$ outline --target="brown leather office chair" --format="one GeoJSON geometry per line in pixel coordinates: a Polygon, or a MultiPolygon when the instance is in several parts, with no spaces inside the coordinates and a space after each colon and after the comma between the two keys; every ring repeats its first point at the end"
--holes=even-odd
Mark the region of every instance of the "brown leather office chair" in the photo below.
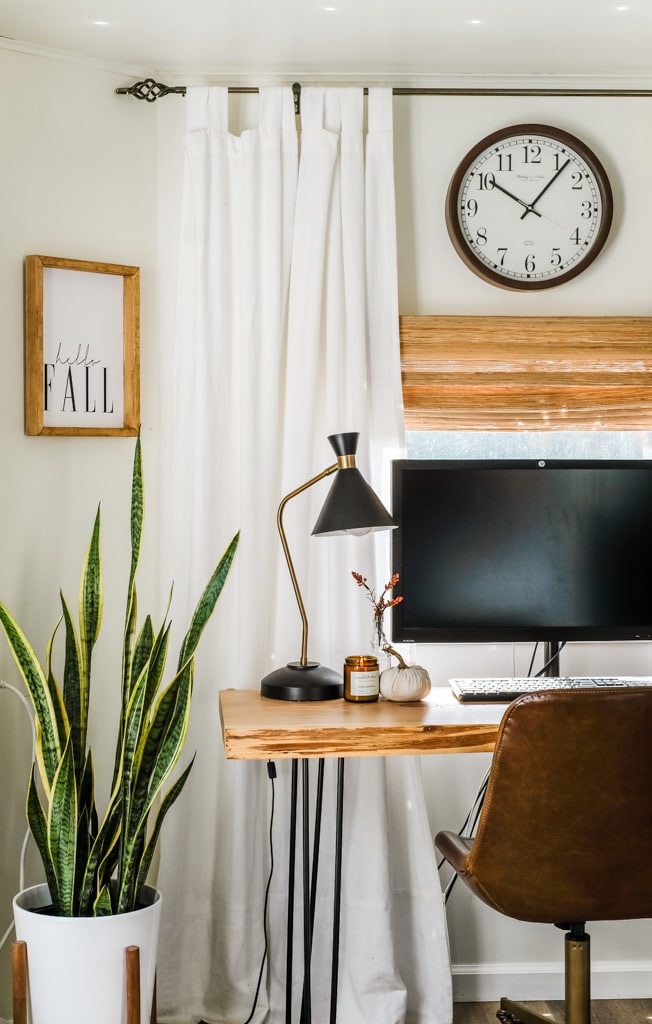
{"type": "MultiPolygon", "coordinates": [[[[475,838],[467,838],[448,831],[438,832],[434,843],[475,895],[499,912],[518,920],[554,924],[565,930],[565,1024],[590,1024],[590,947],[584,924],[589,921],[652,918],[652,688],[632,688],[548,691],[522,696],[509,705],[503,716],[475,838]]],[[[532,1024],[551,1020],[504,997],[497,1014],[499,1020],[532,1024]]]]}

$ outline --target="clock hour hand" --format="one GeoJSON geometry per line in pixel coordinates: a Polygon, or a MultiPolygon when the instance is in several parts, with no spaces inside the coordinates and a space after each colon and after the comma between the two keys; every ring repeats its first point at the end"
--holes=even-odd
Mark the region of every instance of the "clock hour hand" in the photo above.
{"type": "Polygon", "coordinates": [[[529,208],[525,210],[520,219],[523,220],[528,213],[531,212],[538,213],[534,208],[543,195],[551,186],[568,165],[570,162],[570,157],[561,166],[529,205],[529,208]]]}
{"type": "Polygon", "coordinates": [[[506,189],[496,181],[494,181],[494,187],[502,192],[525,208],[525,212],[522,216],[521,219],[529,212],[533,212],[540,218],[541,214],[532,208],[532,204],[530,204],[521,199],[506,189]]]}

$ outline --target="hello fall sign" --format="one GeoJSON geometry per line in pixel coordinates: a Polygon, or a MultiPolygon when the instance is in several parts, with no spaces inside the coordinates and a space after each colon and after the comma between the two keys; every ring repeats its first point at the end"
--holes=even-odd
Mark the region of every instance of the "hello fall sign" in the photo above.
{"type": "Polygon", "coordinates": [[[139,420],[138,268],[115,265],[30,256],[26,260],[26,434],[114,434],[131,436],[137,432],[139,420]]]}

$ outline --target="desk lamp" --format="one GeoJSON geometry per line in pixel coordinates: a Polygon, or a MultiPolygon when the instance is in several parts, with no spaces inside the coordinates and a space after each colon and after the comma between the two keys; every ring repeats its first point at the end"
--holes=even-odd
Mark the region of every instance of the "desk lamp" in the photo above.
{"type": "Polygon", "coordinates": [[[347,533],[363,535],[373,531],[395,528],[395,522],[354,464],[359,433],[340,433],[327,437],[337,457],[337,462],[285,496],[279,506],[277,516],[278,529],[302,622],[302,646],[300,659],[270,673],[261,681],[261,695],[269,698],[292,701],[307,701],[335,699],[342,696],[343,689],[342,674],[308,659],[308,621],[283,526],[283,512],[288,502],[327,476],[337,473],[312,532],[313,536],[333,536],[347,533]]]}

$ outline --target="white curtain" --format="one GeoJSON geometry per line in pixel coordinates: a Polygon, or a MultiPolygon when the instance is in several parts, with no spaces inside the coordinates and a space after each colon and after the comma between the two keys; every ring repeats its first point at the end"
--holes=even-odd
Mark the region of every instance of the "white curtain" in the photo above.
{"type": "MultiPolygon", "coordinates": [[[[257,127],[237,135],[229,132],[229,98],[226,89],[190,89],[187,96],[185,171],[179,235],[179,282],[173,328],[162,331],[162,577],[176,579],[173,616],[183,624],[210,570],[236,528],[242,530],[237,562],[198,656],[189,751],[198,750],[190,782],[163,830],[159,883],[165,899],[159,963],[159,1019],[184,1024],[201,1018],[222,1024],[244,1024],[250,1013],[263,952],[263,904],[270,863],[268,834],[274,785],[274,873],[269,895],[269,951],[253,1021],[284,1022],[285,943],[289,762],[277,762],[278,779],[271,783],[264,763],[226,762],[219,733],[217,691],[226,687],[258,688],[262,675],[300,655],[300,621],[277,536],[274,516],[280,498],[334,461],[325,437],[337,431],[360,430],[359,466],[386,500],[386,456],[402,447],[394,209],[391,89],[369,89],[365,132],[363,90],[303,88],[300,142],[289,89],[261,89],[257,127]]],[[[423,798],[418,760],[391,758],[346,763],[341,951],[338,1020],[343,1024],[449,1023],[451,994],[443,907],[423,798]]],[[[329,487],[326,481],[289,503],[284,520],[310,623],[309,656],[339,669],[345,655],[366,646],[371,633],[370,607],[350,577],[355,569],[381,587],[389,571],[388,537],[311,539],[310,530],[329,487]]],[[[313,963],[314,1024],[327,1019],[330,978],[334,772],[328,764],[313,963]]],[[[168,322],[173,305],[168,294],[163,303],[168,322]]],[[[300,978],[300,949],[293,976],[300,978]]]]}

